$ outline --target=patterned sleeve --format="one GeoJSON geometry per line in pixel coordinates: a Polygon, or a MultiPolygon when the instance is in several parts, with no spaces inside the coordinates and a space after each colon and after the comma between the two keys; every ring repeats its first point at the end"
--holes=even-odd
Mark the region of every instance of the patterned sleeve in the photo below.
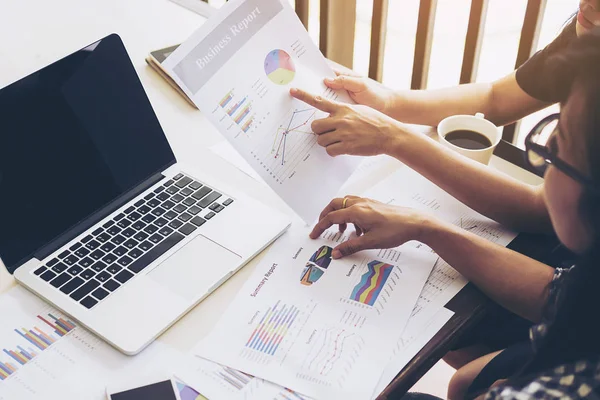
{"type": "Polygon", "coordinates": [[[539,344],[545,335],[549,327],[553,322],[555,318],[558,306],[565,284],[568,279],[568,277],[575,266],[567,268],[556,268],[554,274],[553,278],[549,286],[549,291],[547,300],[543,310],[542,319],[540,323],[531,327],[530,332],[530,337],[533,348],[537,349],[539,344]]]}
{"type": "Polygon", "coordinates": [[[600,398],[598,390],[600,387],[600,364],[596,362],[580,361],[579,362],[560,366],[550,371],[548,371],[523,384],[507,384],[498,386],[491,389],[485,396],[485,400],[526,400],[549,399],[584,399],[591,400],[600,398]]]}

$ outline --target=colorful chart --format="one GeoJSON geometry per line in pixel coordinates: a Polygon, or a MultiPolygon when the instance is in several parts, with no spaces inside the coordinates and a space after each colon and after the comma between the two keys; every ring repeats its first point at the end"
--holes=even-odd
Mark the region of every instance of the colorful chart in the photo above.
{"type": "Polygon", "coordinates": [[[269,79],[274,83],[280,85],[288,85],[294,78],[296,71],[293,61],[288,53],[280,49],[270,51],[267,55],[264,62],[264,70],[269,79]]]}
{"type": "MultiPolygon", "coordinates": [[[[27,349],[19,345],[14,350],[3,349],[3,352],[11,358],[15,362],[0,362],[0,381],[5,379],[17,370],[18,367],[24,365],[37,356],[40,352],[45,350],[58,340],[76,327],[73,322],[48,314],[46,318],[39,315],[37,317],[39,320],[52,329],[52,332],[45,331],[36,326],[32,329],[23,328],[14,330],[24,341],[28,342],[27,349]]],[[[26,342],[23,342],[24,347],[26,342]]]]}
{"type": "Polygon", "coordinates": [[[225,108],[230,102],[233,98],[233,91],[231,91],[225,95],[221,100],[219,103],[219,105],[223,108],[225,108]]]}
{"type": "Polygon", "coordinates": [[[373,306],[375,303],[394,267],[395,266],[379,261],[375,260],[368,263],[368,271],[362,275],[360,282],[355,286],[351,294],[350,299],[367,305],[373,306]]]}
{"type": "Polygon", "coordinates": [[[302,273],[301,278],[301,283],[306,286],[310,286],[315,282],[319,280],[324,273],[324,271],[315,265],[310,263],[308,263],[302,273]]]}
{"type": "Polygon", "coordinates": [[[241,127],[244,132],[247,133],[250,129],[251,128],[254,121],[254,117],[249,117],[251,118],[247,119],[245,123],[241,127]]]}
{"type": "Polygon", "coordinates": [[[306,286],[310,286],[321,278],[332,261],[332,248],[328,246],[321,246],[310,257],[301,275],[300,283],[306,286]]]}
{"type": "Polygon", "coordinates": [[[194,389],[187,385],[179,381],[175,380],[176,385],[179,393],[179,398],[182,400],[208,400],[203,396],[194,389]]]}
{"type": "Polygon", "coordinates": [[[309,261],[314,263],[322,268],[327,269],[332,259],[332,255],[333,249],[328,246],[322,246],[310,257],[309,261]]]}
{"type": "Polygon", "coordinates": [[[294,306],[281,305],[279,301],[273,307],[269,307],[263,316],[257,327],[253,331],[245,346],[246,347],[265,354],[273,356],[276,352],[283,339],[299,314],[299,310],[294,306]]]}

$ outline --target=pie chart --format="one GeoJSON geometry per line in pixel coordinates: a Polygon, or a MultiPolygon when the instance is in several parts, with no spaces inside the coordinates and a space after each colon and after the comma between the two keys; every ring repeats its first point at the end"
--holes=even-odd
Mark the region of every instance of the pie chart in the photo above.
{"type": "Polygon", "coordinates": [[[264,62],[264,69],[267,76],[272,82],[278,85],[287,85],[293,80],[296,72],[292,58],[288,53],[281,49],[277,49],[269,52],[267,55],[264,62]]]}

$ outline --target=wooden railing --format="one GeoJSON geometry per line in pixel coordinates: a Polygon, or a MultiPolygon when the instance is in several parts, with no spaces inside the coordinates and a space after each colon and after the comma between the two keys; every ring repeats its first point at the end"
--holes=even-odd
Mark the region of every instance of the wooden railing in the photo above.
{"type": "MultiPolygon", "coordinates": [[[[320,0],[320,38],[319,43],[321,50],[326,57],[351,69],[353,64],[356,17],[356,0],[320,0]]],[[[415,45],[411,84],[411,89],[426,89],[427,83],[438,0],[419,0],[418,24],[415,34],[415,45]]],[[[463,84],[475,81],[481,50],[483,33],[487,15],[489,0],[472,0],[466,36],[459,82],[463,84]]],[[[371,37],[369,69],[369,77],[381,81],[383,76],[389,0],[373,0],[373,12],[371,28],[371,37]]],[[[538,38],[547,0],[528,0],[515,64],[516,69],[530,57],[537,46],[538,38]]],[[[309,0],[296,0],[296,11],[305,26],[308,27],[309,0]]],[[[504,128],[504,139],[512,142],[518,125],[514,124],[504,128]]]]}

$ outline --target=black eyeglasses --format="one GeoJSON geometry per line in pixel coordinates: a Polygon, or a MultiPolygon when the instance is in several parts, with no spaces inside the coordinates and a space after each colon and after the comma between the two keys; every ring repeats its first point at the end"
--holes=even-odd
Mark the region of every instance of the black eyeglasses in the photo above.
{"type": "Polygon", "coordinates": [[[560,114],[556,113],[548,116],[541,120],[531,131],[525,139],[526,157],[528,163],[532,168],[543,172],[548,163],[552,165],[571,178],[582,184],[588,189],[597,195],[600,194],[600,188],[589,178],[557,156],[558,148],[557,150],[556,138],[560,129],[558,125],[560,114]]]}

